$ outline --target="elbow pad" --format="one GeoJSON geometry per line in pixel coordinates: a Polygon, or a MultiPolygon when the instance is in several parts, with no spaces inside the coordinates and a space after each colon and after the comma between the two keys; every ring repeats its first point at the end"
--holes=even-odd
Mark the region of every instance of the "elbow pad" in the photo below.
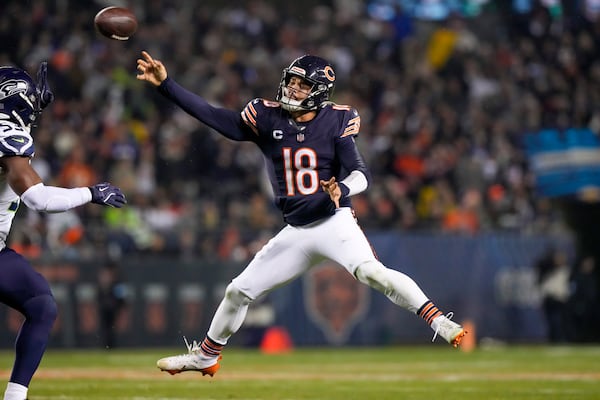
{"type": "Polygon", "coordinates": [[[91,201],[91,191],[87,188],[74,188],[70,189],[51,186],[45,186],[42,182],[28,188],[21,196],[22,200],[28,208],[38,211],[47,212],[62,212],[87,203],[91,201]]]}

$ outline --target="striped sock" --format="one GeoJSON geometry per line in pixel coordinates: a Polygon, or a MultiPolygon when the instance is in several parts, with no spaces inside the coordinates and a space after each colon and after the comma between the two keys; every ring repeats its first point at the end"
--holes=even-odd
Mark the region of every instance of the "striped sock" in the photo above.
{"type": "Polygon", "coordinates": [[[418,310],[417,314],[427,322],[430,326],[434,319],[443,314],[433,303],[433,302],[429,300],[418,310]]]}
{"type": "Polygon", "coordinates": [[[223,350],[224,346],[218,343],[206,336],[202,343],[201,344],[201,352],[205,355],[209,357],[216,357],[220,355],[222,350],[223,350]]]}

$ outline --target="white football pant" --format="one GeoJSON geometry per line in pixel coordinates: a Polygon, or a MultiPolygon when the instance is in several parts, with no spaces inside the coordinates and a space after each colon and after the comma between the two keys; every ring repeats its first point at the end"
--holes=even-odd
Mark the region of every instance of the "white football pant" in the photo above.
{"type": "Polygon", "coordinates": [[[249,304],[258,297],[291,281],[325,258],[332,260],[341,265],[360,281],[380,291],[396,304],[414,313],[429,299],[411,278],[400,272],[386,267],[377,260],[366,237],[356,221],[350,208],[344,207],[337,210],[335,215],[305,226],[286,226],[260,250],[249,264],[227,287],[225,295],[217,309],[208,332],[209,337],[218,343],[226,344],[229,337],[239,329],[244,320],[249,304]]]}

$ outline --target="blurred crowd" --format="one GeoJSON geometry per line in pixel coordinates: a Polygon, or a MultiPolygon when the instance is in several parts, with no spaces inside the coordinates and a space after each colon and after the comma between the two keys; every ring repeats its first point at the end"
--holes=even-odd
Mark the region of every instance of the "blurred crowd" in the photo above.
{"type": "Polygon", "coordinates": [[[217,106],[240,110],[253,97],[275,98],[282,70],[296,57],[309,52],[331,60],[338,76],[333,101],[356,107],[363,119],[358,143],[375,179],[370,190],[354,197],[353,204],[361,225],[368,230],[423,230],[467,234],[497,230],[537,233],[562,232],[566,229],[558,209],[549,200],[535,196],[534,183],[521,142],[524,133],[547,127],[588,127],[597,132],[600,128],[600,24],[594,15],[577,12],[556,15],[540,4],[524,15],[491,3],[475,19],[455,15],[437,22],[412,19],[397,5],[392,16],[384,19],[368,12],[362,0],[338,0],[311,2],[232,1],[221,4],[175,0],[135,0],[126,2],[14,0],[0,3],[0,63],[21,66],[34,73],[41,61],[49,61],[49,79],[57,99],[43,114],[34,133],[36,151],[33,165],[47,183],[70,187],[91,185],[106,180],[121,187],[128,197],[128,207],[116,210],[86,206],[63,214],[41,215],[21,209],[13,229],[12,246],[32,257],[45,253],[62,257],[95,258],[101,248],[115,256],[130,253],[163,253],[243,261],[282,226],[281,216],[273,206],[261,156],[253,144],[231,142],[196,121],[162,98],[155,89],[136,80],[135,65],[142,49],[164,62],[171,77],[217,106]],[[106,5],[124,5],[135,11],[140,25],[134,37],[124,42],[106,39],[93,30],[94,13],[106,5]]]}

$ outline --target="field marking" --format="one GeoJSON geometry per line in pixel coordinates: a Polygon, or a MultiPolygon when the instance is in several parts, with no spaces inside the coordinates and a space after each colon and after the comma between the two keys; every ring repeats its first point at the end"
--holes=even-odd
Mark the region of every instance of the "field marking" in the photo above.
{"type": "MultiPolygon", "coordinates": [[[[557,381],[600,381],[600,373],[592,372],[584,373],[544,372],[522,373],[449,373],[408,373],[404,372],[395,374],[374,372],[370,373],[337,373],[328,371],[326,374],[299,372],[280,372],[266,371],[262,373],[252,372],[230,372],[224,371],[214,377],[202,377],[199,373],[188,372],[173,376],[163,372],[137,371],[115,371],[114,369],[96,368],[77,369],[73,368],[63,368],[54,370],[38,370],[34,379],[55,380],[84,379],[105,380],[123,379],[128,380],[166,380],[170,379],[189,380],[205,379],[210,380],[244,381],[248,380],[255,381],[260,380],[279,381],[292,380],[296,381],[329,380],[346,381],[350,380],[377,381],[383,382],[396,381],[402,382],[411,381],[433,380],[453,382],[462,381],[536,381],[544,380],[557,381]]],[[[11,371],[2,370],[0,374],[0,379],[8,379],[11,371]]]]}

